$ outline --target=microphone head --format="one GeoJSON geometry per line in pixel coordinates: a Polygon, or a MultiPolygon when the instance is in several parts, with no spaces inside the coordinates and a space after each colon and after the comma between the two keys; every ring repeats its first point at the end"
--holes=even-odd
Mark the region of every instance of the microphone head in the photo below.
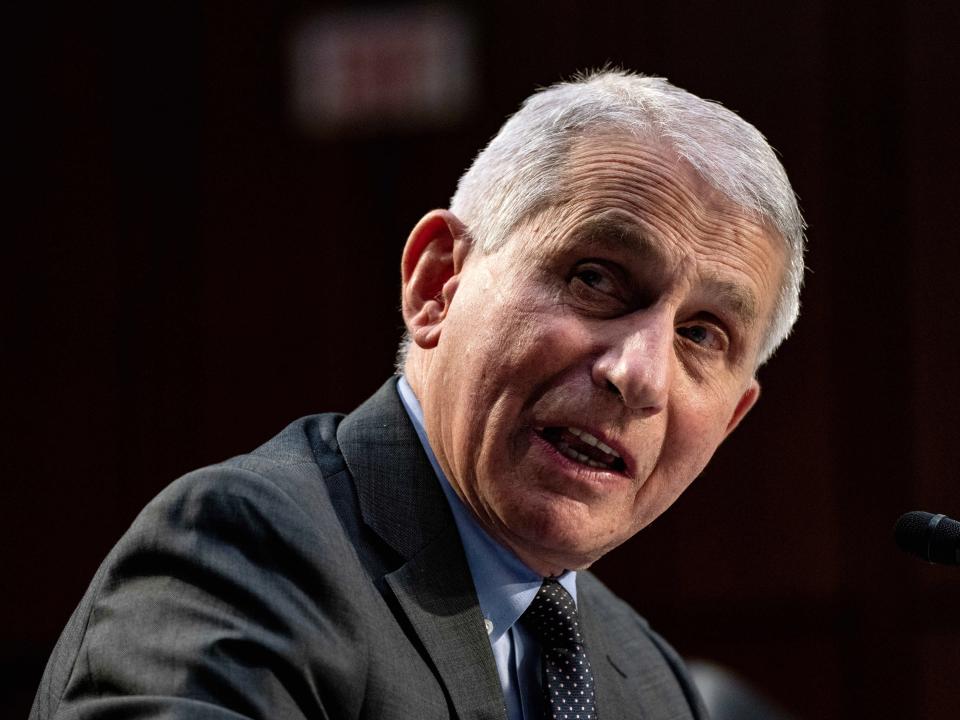
{"type": "Polygon", "coordinates": [[[913,511],[905,514],[898,519],[894,529],[895,541],[900,548],[929,562],[948,564],[960,564],[960,523],[942,515],[919,511],[913,511]]]}

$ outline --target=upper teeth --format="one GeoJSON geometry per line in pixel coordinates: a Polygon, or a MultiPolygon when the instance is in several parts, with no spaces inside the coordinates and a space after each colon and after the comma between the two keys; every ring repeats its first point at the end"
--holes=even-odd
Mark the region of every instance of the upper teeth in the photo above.
{"type": "Polygon", "coordinates": [[[592,446],[596,447],[604,452],[617,458],[621,456],[614,450],[594,436],[587,432],[574,427],[568,427],[567,430],[572,434],[576,436],[582,441],[592,446]]]}

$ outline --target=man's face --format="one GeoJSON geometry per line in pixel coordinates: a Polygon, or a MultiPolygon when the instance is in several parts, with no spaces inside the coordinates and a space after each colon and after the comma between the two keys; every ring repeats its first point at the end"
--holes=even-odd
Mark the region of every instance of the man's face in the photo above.
{"type": "Polygon", "coordinates": [[[662,148],[609,136],[582,141],[570,155],[568,198],[522,223],[498,252],[469,252],[450,285],[436,345],[426,351],[419,387],[431,444],[448,478],[485,528],[541,575],[586,566],[636,533],[663,512],[701,471],[719,444],[751,407],[759,391],[753,376],[763,333],[767,329],[784,268],[784,251],[777,241],[662,148]]]}

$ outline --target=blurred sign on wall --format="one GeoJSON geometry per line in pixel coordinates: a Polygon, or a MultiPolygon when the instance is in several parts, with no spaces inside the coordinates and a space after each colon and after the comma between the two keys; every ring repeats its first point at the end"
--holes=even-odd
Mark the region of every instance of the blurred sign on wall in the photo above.
{"type": "Polygon", "coordinates": [[[317,135],[367,134],[446,125],[460,119],[472,106],[477,85],[473,25],[460,9],[440,4],[385,8],[329,11],[308,16],[296,26],[291,39],[291,107],[294,120],[304,132],[317,135]]]}

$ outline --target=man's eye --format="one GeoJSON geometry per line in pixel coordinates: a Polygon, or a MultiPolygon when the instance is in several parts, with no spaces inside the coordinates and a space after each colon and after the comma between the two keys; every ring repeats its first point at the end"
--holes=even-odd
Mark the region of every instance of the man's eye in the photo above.
{"type": "Polygon", "coordinates": [[[599,271],[591,269],[587,269],[579,272],[578,275],[579,279],[591,287],[596,287],[602,284],[605,279],[599,271]]]}
{"type": "Polygon", "coordinates": [[[582,266],[576,269],[572,277],[572,281],[603,293],[612,294],[617,294],[618,286],[608,269],[600,266],[591,264],[582,266]]]}
{"type": "Polygon", "coordinates": [[[709,336],[708,330],[702,326],[686,326],[677,329],[678,334],[698,344],[701,344],[707,340],[709,336]]]}
{"type": "Polygon", "coordinates": [[[707,324],[692,324],[690,325],[681,326],[676,329],[677,334],[699,346],[716,350],[725,350],[727,343],[726,336],[720,329],[707,324]]]}

